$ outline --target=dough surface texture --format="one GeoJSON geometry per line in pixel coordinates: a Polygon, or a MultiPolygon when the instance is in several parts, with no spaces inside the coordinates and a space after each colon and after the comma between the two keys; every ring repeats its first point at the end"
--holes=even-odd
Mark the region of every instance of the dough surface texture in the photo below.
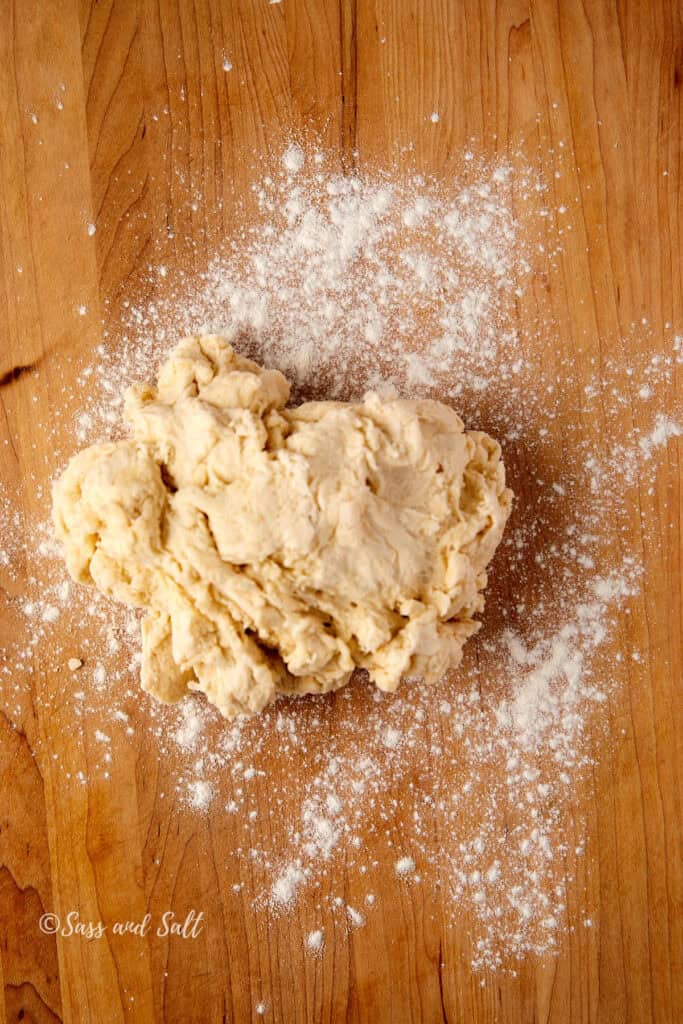
{"type": "Polygon", "coordinates": [[[199,689],[227,716],[257,712],[281,694],[322,693],[345,685],[356,667],[365,668],[379,689],[393,691],[403,676],[435,681],[461,660],[463,644],[480,627],[474,616],[483,609],[486,569],[501,538],[512,505],[498,444],[485,433],[465,430],[461,419],[446,405],[428,400],[383,399],[370,392],[361,403],[313,402],[287,409],[289,386],[283,375],[238,356],[222,335],[204,335],[183,339],[160,371],[157,387],[136,384],[126,393],[125,414],[132,438],[88,447],[73,458],[54,487],[53,517],[72,577],[147,613],[142,621],[142,686],[162,701],[178,701],[191,689],[199,689]]]}

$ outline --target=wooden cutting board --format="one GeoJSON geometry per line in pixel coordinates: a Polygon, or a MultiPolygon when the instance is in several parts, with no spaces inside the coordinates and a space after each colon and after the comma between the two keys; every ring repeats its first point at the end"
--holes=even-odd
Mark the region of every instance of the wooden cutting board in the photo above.
{"type": "MultiPolygon", "coordinates": [[[[417,169],[444,177],[463,148],[472,145],[489,155],[517,149],[552,180],[552,153],[562,144],[565,174],[551,185],[553,204],[578,193],[571,236],[556,271],[534,284],[556,313],[554,326],[536,333],[537,359],[574,339],[578,369],[625,356],[622,341],[644,317],[651,328],[640,344],[671,353],[670,325],[683,325],[680,261],[683,16],[679,3],[654,0],[476,3],[469,0],[222,0],[3,1],[0,35],[0,379],[1,485],[29,518],[42,515],[51,447],[79,396],[63,391],[64,375],[100,343],[103,328],[150,257],[192,269],[199,254],[230,232],[235,195],[249,186],[253,153],[268,156],[290,129],[316,133],[345,169],[408,159],[417,169]],[[56,435],[46,436],[35,405],[54,418],[56,435]],[[204,197],[196,211],[187,202],[188,188],[204,197]]],[[[636,635],[643,655],[609,705],[614,741],[600,740],[584,806],[591,852],[558,957],[519,964],[517,972],[480,979],[469,967],[456,930],[441,928],[438,895],[407,886],[397,896],[392,864],[376,874],[380,916],[365,929],[339,929],[318,959],[303,956],[307,910],[274,920],[256,914],[231,891],[239,871],[228,857],[235,835],[225,828],[220,807],[203,816],[185,814],[160,797],[164,781],[152,734],[114,740],[111,784],[81,785],[97,752],[69,730],[58,700],[65,676],[42,646],[23,677],[1,678],[26,695],[0,717],[0,1021],[217,1021],[516,1022],[671,1022],[683,1020],[683,872],[681,856],[681,442],[673,439],[665,451],[655,487],[636,491],[655,542],[642,543],[636,514],[630,543],[643,557],[642,597],[618,634],[625,650],[636,635]],[[167,937],[67,938],[42,934],[37,923],[45,911],[113,921],[193,907],[204,911],[206,926],[195,943],[167,937]]],[[[2,605],[3,644],[19,629],[15,607],[2,605]]],[[[341,865],[334,880],[350,902],[355,897],[341,865]]],[[[21,594],[22,582],[0,580],[13,598],[21,594]]],[[[674,387],[660,401],[674,415],[674,387]]],[[[642,407],[633,407],[630,425],[638,428],[642,407]]]]}

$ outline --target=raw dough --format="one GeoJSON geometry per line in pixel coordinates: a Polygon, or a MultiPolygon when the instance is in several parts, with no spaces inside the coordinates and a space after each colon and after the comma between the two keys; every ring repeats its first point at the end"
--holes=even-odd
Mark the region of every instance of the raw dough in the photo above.
{"type": "Polygon", "coordinates": [[[185,338],[160,370],[158,386],[135,385],[126,394],[125,413],[134,439],[91,446],[74,457],[54,488],[54,521],[73,578],[148,612],[142,622],[142,686],[163,701],[177,701],[191,689],[200,689],[227,716],[258,711],[281,693],[322,693],[345,685],[356,667],[363,667],[381,690],[393,691],[404,676],[436,680],[459,662],[466,639],[480,627],[472,616],[483,609],[487,566],[500,539],[512,505],[498,444],[483,432],[467,431],[453,410],[436,401],[385,400],[370,392],[362,403],[316,402],[285,409],[290,389],[283,375],[237,356],[224,337],[213,335],[185,338]]]}

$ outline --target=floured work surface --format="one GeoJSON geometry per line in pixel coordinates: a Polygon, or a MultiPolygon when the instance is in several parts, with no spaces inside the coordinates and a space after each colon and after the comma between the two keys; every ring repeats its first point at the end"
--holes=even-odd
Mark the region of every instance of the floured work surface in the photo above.
{"type": "MultiPolygon", "coordinates": [[[[539,49],[501,23],[495,32],[510,41],[510,155],[496,158],[492,126],[441,93],[439,82],[470,82],[472,65],[423,70],[424,110],[414,105],[413,75],[390,58],[426,45],[389,13],[378,40],[359,13],[358,175],[339,171],[338,129],[347,141],[352,126],[335,101],[305,117],[313,139],[272,132],[269,153],[244,119],[231,145],[217,111],[246,109],[253,74],[264,99],[259,114],[271,128],[285,119],[269,87],[272,62],[231,35],[202,37],[215,58],[211,74],[190,50],[184,65],[163,64],[159,43],[178,27],[152,24],[133,45],[119,105],[101,106],[104,84],[116,91],[118,76],[96,56],[102,31],[123,42],[133,27],[117,14],[107,28],[96,11],[82,26],[63,25],[38,78],[29,22],[18,21],[13,52],[21,95],[10,94],[8,123],[30,156],[7,149],[4,184],[20,205],[3,214],[9,351],[2,394],[8,433],[3,452],[3,619],[9,638],[2,667],[7,816],[5,1004],[8,1010],[98,1019],[209,1019],[223,1007],[229,1019],[458,1019],[522,1019],[532,997],[556,1020],[670,1016],[681,995],[668,968],[680,940],[667,901],[677,873],[673,681],[680,677],[676,479],[682,417],[675,390],[681,357],[680,283],[667,272],[676,168],[661,146],[646,190],[636,190],[619,147],[629,119],[607,88],[620,54],[603,49],[597,83],[585,54],[589,27],[533,24],[539,49]],[[117,436],[120,396],[126,383],[153,378],[158,362],[187,331],[228,329],[240,353],[280,369],[295,381],[295,399],[359,399],[367,388],[392,384],[404,397],[440,399],[500,441],[517,502],[491,571],[484,625],[456,673],[435,686],[411,684],[383,697],[359,679],[337,695],[276,704],[256,719],[226,725],[198,697],[164,710],[139,693],[138,623],[66,581],[46,528],[50,482],[76,447],[117,436]],[[42,912],[107,925],[103,938],[40,932],[42,912]],[[522,82],[550,81],[560,55],[576,70],[571,86],[540,98],[522,82]],[[393,79],[380,117],[362,74],[375,59],[393,79]],[[185,936],[164,934],[165,912],[185,923],[191,911],[204,916],[185,936]],[[81,132],[80,63],[85,67],[89,140],[81,132]],[[144,136],[135,136],[135,103],[146,88],[144,136]],[[571,137],[574,118],[595,126],[596,136],[571,137]],[[166,99],[151,87],[166,75],[166,99]],[[146,935],[131,930],[150,913],[146,935]]],[[[319,12],[310,13],[320,47],[329,47],[329,95],[289,45],[293,95],[337,96],[336,51],[319,12]]],[[[303,7],[276,5],[259,15],[273,52],[303,31],[303,7]]],[[[427,15],[420,33],[443,32],[427,15]]]]}

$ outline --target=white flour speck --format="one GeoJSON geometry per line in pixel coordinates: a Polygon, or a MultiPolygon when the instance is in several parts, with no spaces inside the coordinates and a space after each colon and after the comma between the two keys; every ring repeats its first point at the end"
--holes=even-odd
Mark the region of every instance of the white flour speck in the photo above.
{"type": "Polygon", "coordinates": [[[415,870],[415,862],[411,857],[407,856],[399,859],[395,865],[396,874],[400,876],[405,876],[414,872],[415,870]]]}
{"type": "Polygon", "coordinates": [[[323,948],[324,942],[324,930],[316,930],[310,932],[307,937],[306,944],[308,949],[313,952],[318,952],[323,948]]]}

